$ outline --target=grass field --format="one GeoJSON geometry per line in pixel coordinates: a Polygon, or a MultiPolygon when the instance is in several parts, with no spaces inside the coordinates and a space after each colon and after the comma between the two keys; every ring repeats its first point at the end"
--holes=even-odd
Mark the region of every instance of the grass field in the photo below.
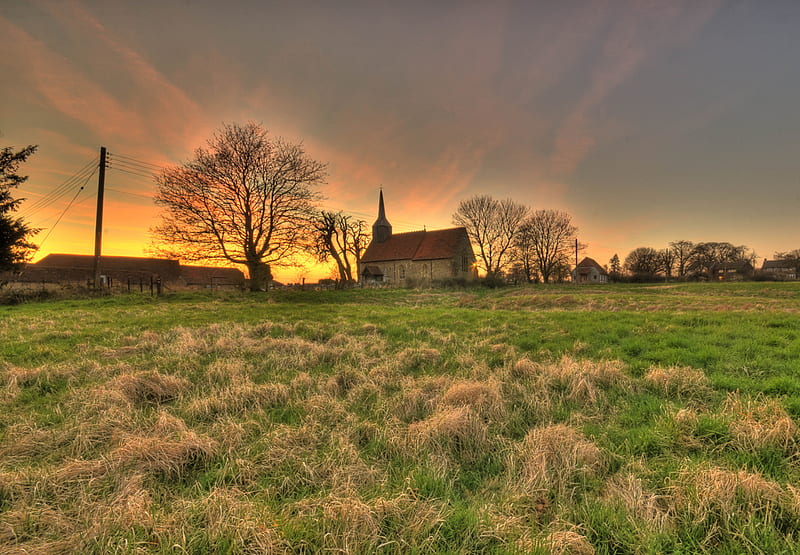
{"type": "Polygon", "coordinates": [[[800,435],[800,284],[747,283],[588,287],[542,286],[494,290],[438,291],[393,290],[281,292],[261,295],[175,294],[160,298],[135,296],[33,303],[0,309],[0,553],[218,552],[483,553],[800,553],[800,435]]]}

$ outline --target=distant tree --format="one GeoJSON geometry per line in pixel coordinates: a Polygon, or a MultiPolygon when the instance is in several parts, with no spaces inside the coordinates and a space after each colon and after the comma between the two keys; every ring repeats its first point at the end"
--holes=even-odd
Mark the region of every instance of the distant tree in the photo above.
{"type": "Polygon", "coordinates": [[[694,251],[695,245],[693,242],[685,240],[681,240],[677,241],[669,242],[669,247],[673,254],[678,277],[682,278],[686,276],[694,251]]]}
{"type": "Polygon", "coordinates": [[[663,272],[666,280],[669,281],[672,277],[676,262],[676,257],[674,251],[670,248],[666,248],[659,251],[660,272],[663,272]]]}
{"type": "Polygon", "coordinates": [[[650,279],[658,275],[662,267],[661,255],[658,250],[648,247],[639,247],[630,252],[626,258],[624,263],[625,269],[635,277],[646,279],[650,279]]]}
{"type": "Polygon", "coordinates": [[[495,279],[512,261],[511,251],[518,230],[527,213],[526,207],[509,199],[499,201],[487,195],[477,195],[460,203],[453,217],[453,223],[466,228],[469,238],[478,249],[479,263],[487,274],[487,279],[495,279]]]}
{"type": "Polygon", "coordinates": [[[537,273],[545,283],[550,282],[557,268],[568,264],[570,255],[574,246],[577,229],[571,222],[571,217],[565,212],[554,210],[537,210],[524,220],[519,229],[515,243],[517,247],[517,251],[525,254],[525,258],[530,260],[537,273]]]}
{"type": "Polygon", "coordinates": [[[618,276],[622,273],[622,268],[620,260],[616,252],[609,261],[610,272],[612,276],[618,276]]]}
{"type": "Polygon", "coordinates": [[[38,148],[34,145],[30,145],[16,152],[12,147],[4,147],[0,152],[0,271],[14,270],[29,259],[36,247],[30,243],[30,238],[38,231],[30,227],[21,218],[13,216],[24,199],[14,199],[11,191],[29,179],[17,173],[20,165],[26,161],[38,148]]]}
{"type": "Polygon", "coordinates": [[[728,242],[703,242],[695,245],[688,268],[695,273],[710,276],[715,266],[720,265],[736,263],[747,261],[753,264],[755,255],[749,248],[743,245],[736,246],[728,242]]]}
{"type": "Polygon", "coordinates": [[[540,277],[537,269],[536,260],[536,256],[531,235],[520,231],[514,239],[513,250],[511,256],[514,261],[511,272],[515,284],[521,281],[529,283],[539,282],[540,277]]]}
{"type": "Polygon", "coordinates": [[[283,264],[307,245],[316,202],[320,197],[316,189],[326,178],[326,165],[308,157],[301,144],[292,144],[280,138],[273,138],[258,123],[224,125],[208,142],[207,148],[198,148],[192,160],[181,165],[165,169],[157,178],[156,203],[165,209],[161,224],[153,229],[155,251],[187,260],[224,261],[245,266],[249,271],[251,290],[265,290],[271,277],[270,266],[283,264]]]}
{"type": "Polygon", "coordinates": [[[340,212],[333,212],[322,210],[314,219],[313,224],[315,232],[313,241],[310,246],[311,250],[322,263],[332,259],[335,262],[338,274],[337,286],[342,287],[355,283],[358,279],[358,262],[367,243],[366,223],[340,212]],[[357,269],[354,277],[353,272],[354,265],[357,269]]]}
{"type": "Polygon", "coordinates": [[[796,276],[800,274],[800,249],[795,249],[791,251],[781,252],[775,252],[775,259],[785,261],[789,265],[794,268],[796,276]]]}

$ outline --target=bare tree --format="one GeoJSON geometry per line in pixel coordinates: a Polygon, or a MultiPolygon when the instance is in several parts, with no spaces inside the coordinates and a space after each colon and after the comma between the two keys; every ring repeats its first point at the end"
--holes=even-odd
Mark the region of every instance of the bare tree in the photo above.
{"type": "Polygon", "coordinates": [[[695,246],[693,242],[685,240],[678,240],[680,241],[669,242],[669,248],[673,254],[678,277],[683,277],[687,274],[694,250],[695,246]]]}
{"type": "Polygon", "coordinates": [[[753,263],[756,255],[747,247],[743,245],[736,246],[728,242],[703,242],[695,245],[689,265],[689,270],[710,276],[715,266],[746,261],[753,263]]]}
{"type": "Polygon", "coordinates": [[[774,255],[775,259],[779,260],[783,260],[786,264],[794,269],[796,276],[800,274],[800,249],[794,249],[794,250],[783,252],[776,252],[774,255]]]}
{"type": "Polygon", "coordinates": [[[660,270],[664,273],[665,278],[668,282],[672,277],[676,262],[676,256],[674,251],[670,248],[666,248],[659,251],[660,270]]]}
{"type": "Polygon", "coordinates": [[[658,250],[648,247],[639,247],[630,252],[626,258],[624,265],[626,270],[637,277],[647,279],[658,275],[662,267],[661,255],[658,250]]]}
{"type": "Polygon", "coordinates": [[[292,144],[280,138],[273,138],[258,123],[224,125],[209,141],[207,148],[198,148],[193,159],[181,165],[165,169],[157,178],[158,191],[155,197],[156,203],[165,209],[161,224],[152,230],[156,252],[194,261],[223,261],[246,266],[250,276],[251,290],[264,289],[271,278],[270,266],[283,264],[307,244],[310,223],[319,195],[315,189],[326,177],[326,165],[308,157],[301,144],[292,144]]]}
{"type": "Polygon", "coordinates": [[[353,284],[358,278],[358,263],[367,243],[366,223],[362,220],[357,220],[340,212],[323,211],[318,214],[313,223],[315,232],[314,240],[311,245],[311,250],[322,263],[331,259],[335,262],[338,274],[337,286],[342,287],[353,284]],[[353,275],[353,265],[357,266],[355,275],[353,275]]]}
{"type": "Polygon", "coordinates": [[[519,228],[527,213],[528,208],[509,199],[499,201],[487,195],[477,195],[460,203],[453,217],[453,223],[466,228],[469,238],[478,249],[478,260],[489,278],[497,276],[512,262],[511,252],[514,240],[519,228]]]}
{"type": "Polygon", "coordinates": [[[518,251],[531,250],[525,257],[531,259],[535,269],[545,283],[549,282],[558,268],[568,263],[570,255],[574,246],[577,229],[571,222],[571,217],[566,212],[554,210],[538,210],[525,219],[521,226],[517,237],[516,244],[518,251]]]}

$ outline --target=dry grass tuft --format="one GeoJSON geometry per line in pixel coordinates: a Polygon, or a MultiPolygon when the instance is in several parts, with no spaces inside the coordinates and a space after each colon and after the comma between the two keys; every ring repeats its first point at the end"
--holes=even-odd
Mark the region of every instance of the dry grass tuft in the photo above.
{"type": "Polygon", "coordinates": [[[42,457],[61,448],[68,440],[64,433],[59,433],[54,430],[39,428],[27,422],[22,422],[9,426],[6,431],[6,437],[0,447],[0,457],[4,462],[23,461],[28,459],[42,457]]]}
{"type": "Polygon", "coordinates": [[[747,517],[757,512],[768,513],[775,509],[782,501],[785,494],[779,485],[766,479],[760,473],[752,473],[745,470],[732,471],[709,465],[682,469],[672,487],[674,503],[677,508],[687,513],[697,521],[706,521],[710,518],[715,517],[727,521],[734,515],[747,517]]]}
{"type": "Polygon", "coordinates": [[[35,506],[9,510],[4,512],[0,521],[0,546],[9,548],[2,549],[2,553],[42,553],[65,554],[79,552],[79,539],[74,535],[75,529],[75,523],[60,511],[44,503],[40,503],[35,506]],[[34,543],[27,543],[31,538],[30,531],[35,531],[38,539],[46,538],[50,539],[59,538],[59,540],[34,543]]]}
{"type": "Polygon", "coordinates": [[[152,428],[157,435],[166,436],[184,433],[188,431],[187,425],[182,419],[163,410],[159,411],[155,422],[152,428]]]}
{"type": "Polygon", "coordinates": [[[646,523],[649,529],[656,532],[662,532],[672,527],[672,519],[667,507],[667,499],[644,489],[641,479],[630,473],[614,476],[606,485],[605,497],[613,501],[619,501],[633,517],[646,523]]]}
{"type": "Polygon", "coordinates": [[[432,551],[436,533],[445,521],[445,508],[442,502],[419,499],[411,492],[407,492],[390,499],[379,498],[374,503],[374,509],[380,521],[389,524],[397,531],[400,551],[408,551],[421,552],[432,551]]]}
{"type": "Polygon", "coordinates": [[[536,376],[537,385],[556,390],[564,390],[569,400],[588,405],[596,404],[600,400],[603,390],[618,385],[624,385],[628,380],[623,371],[623,364],[619,361],[603,361],[577,360],[565,355],[559,362],[547,364],[523,363],[519,361],[516,366],[520,366],[519,370],[511,370],[515,373],[525,371],[536,376]]]}
{"type": "Polygon", "coordinates": [[[754,398],[742,398],[738,391],[728,395],[722,407],[722,415],[729,420],[733,446],[740,450],[750,452],[767,447],[775,447],[787,450],[794,445],[798,430],[796,425],[777,399],[773,399],[761,396],[754,398]]]}
{"type": "Polygon", "coordinates": [[[502,417],[506,409],[503,404],[500,384],[492,380],[487,382],[469,381],[457,382],[450,386],[442,397],[442,402],[446,405],[454,407],[463,406],[471,407],[475,412],[488,419],[496,419],[502,417]]]}
{"type": "Polygon", "coordinates": [[[432,452],[436,454],[446,454],[462,461],[474,461],[486,454],[489,448],[489,442],[487,426],[475,411],[468,406],[442,410],[425,420],[410,424],[408,431],[410,440],[416,448],[432,452]]]}
{"type": "Polygon", "coordinates": [[[321,551],[331,551],[343,553],[368,553],[376,551],[380,542],[380,524],[376,511],[368,504],[356,497],[348,496],[329,495],[327,498],[303,500],[297,503],[295,507],[302,518],[313,522],[321,543],[319,547],[321,551]]]}
{"type": "Polygon", "coordinates": [[[598,447],[573,428],[563,424],[555,424],[531,430],[521,442],[512,456],[511,467],[516,469],[516,475],[511,479],[529,494],[540,492],[551,491],[559,495],[564,495],[575,480],[599,473],[604,465],[602,453],[598,447]]]}
{"type": "Polygon", "coordinates": [[[361,328],[362,333],[370,335],[373,334],[377,334],[379,331],[379,327],[373,324],[364,324],[361,328]]]}
{"type": "Polygon", "coordinates": [[[399,419],[404,422],[409,423],[427,418],[433,411],[436,405],[436,400],[437,394],[431,391],[427,391],[421,387],[414,386],[403,390],[396,400],[393,407],[392,413],[399,419]]]}
{"type": "Polygon", "coordinates": [[[135,474],[125,479],[118,491],[108,502],[90,505],[81,509],[85,519],[91,524],[81,535],[85,541],[90,540],[101,545],[110,538],[116,534],[127,531],[134,527],[153,527],[154,521],[151,509],[153,501],[150,492],[144,485],[144,477],[140,474],[135,474]]]}
{"type": "Polygon", "coordinates": [[[237,358],[221,358],[215,360],[208,366],[204,375],[208,383],[215,385],[226,385],[232,383],[236,383],[245,380],[249,380],[251,369],[250,365],[244,360],[237,358]]]}
{"type": "Polygon", "coordinates": [[[573,530],[558,530],[550,533],[543,539],[542,545],[553,555],[594,555],[596,552],[594,548],[583,535],[573,530]]]}
{"type": "Polygon", "coordinates": [[[202,466],[209,462],[216,454],[219,445],[210,438],[198,435],[192,432],[187,432],[182,434],[177,438],[129,436],[123,440],[122,444],[110,453],[108,459],[114,467],[121,467],[131,469],[137,472],[152,472],[165,475],[169,478],[177,478],[181,476],[195,465],[202,466]]]}
{"type": "Polygon", "coordinates": [[[705,397],[710,391],[710,382],[702,370],[686,367],[673,366],[667,368],[651,367],[644,377],[645,381],[661,392],[683,398],[705,397]]]}
{"type": "Polygon", "coordinates": [[[187,511],[193,512],[199,509],[199,515],[211,545],[224,551],[249,554],[273,553],[286,550],[287,546],[284,540],[276,530],[277,520],[268,510],[263,503],[257,503],[250,500],[240,490],[215,488],[194,507],[187,507],[187,511]]]}
{"type": "Polygon", "coordinates": [[[146,403],[159,404],[174,400],[184,391],[190,387],[190,382],[180,377],[162,374],[154,371],[150,371],[133,374],[122,374],[115,379],[112,386],[122,392],[129,401],[136,403],[146,403]]]}
{"type": "Polygon", "coordinates": [[[441,355],[440,351],[434,348],[407,348],[398,353],[397,358],[402,368],[408,371],[416,371],[429,368],[435,366],[441,359],[441,355]]]}
{"type": "Polygon", "coordinates": [[[364,375],[353,369],[341,369],[327,380],[325,390],[331,395],[342,397],[347,395],[349,391],[364,381],[364,375]]]}
{"type": "Polygon", "coordinates": [[[509,372],[511,377],[518,380],[527,380],[537,376],[540,372],[540,366],[527,358],[522,358],[512,365],[509,372]]]}
{"type": "Polygon", "coordinates": [[[247,382],[216,390],[206,396],[194,399],[187,408],[187,413],[196,418],[211,419],[226,415],[243,414],[249,411],[278,407],[286,404],[289,399],[289,390],[284,384],[274,383],[256,385],[251,382],[247,382]]]}
{"type": "Polygon", "coordinates": [[[317,381],[306,372],[300,372],[291,380],[290,389],[295,396],[304,396],[315,391],[317,381]]]}
{"type": "Polygon", "coordinates": [[[102,459],[92,460],[76,460],[69,461],[54,472],[52,476],[52,482],[60,487],[66,486],[73,482],[86,481],[98,478],[107,474],[109,470],[109,466],[108,462],[102,459]]]}

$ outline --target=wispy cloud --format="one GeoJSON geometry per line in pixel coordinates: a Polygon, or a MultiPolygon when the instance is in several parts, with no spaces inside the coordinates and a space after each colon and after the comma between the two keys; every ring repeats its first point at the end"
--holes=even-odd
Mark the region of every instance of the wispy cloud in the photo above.
{"type": "Polygon", "coordinates": [[[570,176],[596,145],[598,133],[598,115],[609,96],[635,74],[653,52],[672,47],[689,39],[698,32],[719,7],[719,2],[711,1],[701,3],[685,2],[648,3],[634,1],[616,6],[618,11],[605,12],[609,18],[616,18],[604,42],[598,61],[592,69],[589,87],[557,129],[550,165],[553,175],[570,176]]]}

